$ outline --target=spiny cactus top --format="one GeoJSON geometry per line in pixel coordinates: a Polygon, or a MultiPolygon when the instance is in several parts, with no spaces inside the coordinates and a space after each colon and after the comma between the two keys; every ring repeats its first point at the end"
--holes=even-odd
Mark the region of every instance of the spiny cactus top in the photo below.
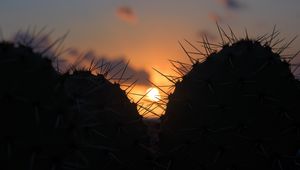
{"type": "Polygon", "coordinates": [[[258,41],[246,40],[241,40],[229,45],[225,46],[218,52],[210,54],[206,61],[194,64],[190,72],[185,75],[182,81],[177,83],[174,93],[170,95],[165,116],[162,123],[161,142],[160,146],[168,161],[170,170],[193,169],[220,169],[265,170],[296,169],[295,159],[300,146],[300,91],[298,86],[299,82],[294,77],[289,68],[289,64],[281,60],[280,55],[273,53],[271,47],[262,45],[258,41]]]}
{"type": "Polygon", "coordinates": [[[76,71],[72,74],[68,75],[64,75],[64,88],[70,102],[66,104],[68,107],[68,122],[72,128],[72,132],[74,135],[74,139],[82,155],[73,155],[78,157],[76,158],[70,158],[74,161],[84,155],[87,161],[82,163],[81,166],[94,170],[99,169],[138,169],[145,165],[145,161],[147,157],[147,152],[143,146],[143,145],[147,139],[146,132],[146,128],[142,121],[142,117],[138,113],[136,109],[136,105],[130,102],[127,97],[125,92],[121,90],[118,84],[113,84],[107,80],[103,75],[94,75],[87,71],[76,71]]]}
{"type": "Polygon", "coordinates": [[[1,42],[0,47],[0,105],[1,109],[0,120],[0,169],[13,170],[17,169],[40,170],[63,170],[68,169],[79,170],[89,170],[108,169],[112,170],[131,169],[139,169],[146,166],[148,153],[145,148],[147,139],[146,134],[146,128],[142,122],[141,116],[137,112],[136,105],[131,103],[127,97],[125,92],[120,89],[119,85],[111,83],[102,75],[94,75],[87,71],[76,71],[72,73],[59,74],[52,66],[51,60],[41,54],[33,52],[32,48],[1,42]]]}
{"type": "Polygon", "coordinates": [[[51,61],[38,53],[34,53],[31,48],[23,46],[16,46],[10,43],[0,42],[0,75],[1,79],[0,88],[0,154],[1,169],[45,169],[45,170],[57,167],[64,156],[69,152],[68,135],[66,129],[62,126],[63,114],[60,92],[55,88],[59,81],[57,72],[53,69],[51,61]]]}

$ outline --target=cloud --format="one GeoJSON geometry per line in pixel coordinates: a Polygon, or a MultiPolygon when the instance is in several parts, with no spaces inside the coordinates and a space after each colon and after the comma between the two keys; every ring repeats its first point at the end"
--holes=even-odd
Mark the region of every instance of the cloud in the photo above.
{"type": "Polygon", "coordinates": [[[242,7],[242,6],[238,0],[218,0],[219,2],[220,3],[228,9],[232,10],[239,9],[242,7]]]}
{"type": "Polygon", "coordinates": [[[80,54],[79,50],[77,48],[73,47],[71,48],[69,48],[67,52],[68,55],[73,56],[79,56],[80,54]]]}
{"type": "MultiPolygon", "coordinates": [[[[93,50],[85,51],[87,52],[81,52],[77,47],[71,47],[73,48],[68,48],[64,54],[58,57],[59,63],[59,70],[63,72],[67,70],[76,63],[76,68],[88,68],[93,59],[95,59],[107,64],[115,68],[110,71],[107,77],[108,78],[114,77],[116,79],[120,77],[127,78],[132,77],[125,83],[131,83],[137,80],[136,84],[143,85],[149,85],[150,74],[146,70],[142,69],[137,69],[133,67],[129,64],[126,69],[122,77],[122,72],[124,68],[125,68],[127,64],[127,60],[123,57],[119,57],[116,59],[112,59],[107,56],[100,56],[96,54],[93,50]]],[[[38,36],[34,33],[26,31],[20,31],[12,36],[11,41],[16,44],[20,44],[32,47],[35,52],[39,52],[43,51],[49,47],[53,42],[51,39],[49,34],[44,34],[42,33],[38,36]]],[[[55,50],[55,46],[48,50],[45,55],[51,58],[56,54],[55,50]]],[[[56,67],[56,63],[53,63],[54,65],[56,67]]]]}
{"type": "MultiPolygon", "coordinates": [[[[150,75],[146,70],[142,69],[138,69],[134,68],[130,65],[128,65],[126,70],[123,76],[125,78],[133,77],[127,82],[130,83],[131,83],[137,80],[137,84],[142,85],[148,86],[150,85],[148,81],[149,79],[150,81],[150,75]]],[[[116,65],[120,63],[121,63],[118,67],[114,69],[115,70],[111,72],[110,75],[112,75],[116,73],[120,70],[123,70],[126,66],[127,62],[128,61],[123,58],[118,58],[120,59],[110,60],[107,61],[113,65],[116,65]]],[[[119,73],[117,77],[119,77],[121,76],[121,72],[120,75],[119,73]]]]}
{"type": "Polygon", "coordinates": [[[116,12],[116,16],[121,20],[128,23],[136,23],[138,20],[138,18],[136,14],[132,8],[128,6],[122,6],[118,8],[117,8],[116,12]]]}
{"type": "MultiPolygon", "coordinates": [[[[93,60],[94,60],[94,65],[98,60],[98,66],[99,66],[103,65],[101,74],[103,74],[107,71],[104,70],[110,70],[108,73],[107,78],[113,80],[111,81],[118,80],[118,78],[122,77],[125,82],[125,79],[129,78],[131,79],[126,80],[126,84],[128,84],[132,83],[137,80],[136,84],[141,85],[149,86],[150,85],[148,81],[150,79],[150,75],[146,70],[142,69],[137,69],[131,66],[130,63],[127,65],[128,61],[124,57],[110,58],[112,57],[98,55],[92,50],[82,53],[80,53],[78,49],[74,48],[71,49],[69,53],[68,53],[70,58],[65,60],[69,61],[69,65],[74,65],[72,64],[76,63],[76,59],[81,62],[75,67],[79,68],[88,68],[93,60]],[[125,72],[123,74],[123,70],[126,68],[125,72]],[[81,58],[78,54],[82,54],[81,58]]],[[[123,82],[122,80],[121,83],[123,82]]]]}

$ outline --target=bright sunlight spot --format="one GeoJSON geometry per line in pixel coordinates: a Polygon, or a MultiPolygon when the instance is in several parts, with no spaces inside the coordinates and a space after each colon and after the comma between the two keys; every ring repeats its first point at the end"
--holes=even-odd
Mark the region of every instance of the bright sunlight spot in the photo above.
{"type": "Polygon", "coordinates": [[[161,99],[159,91],[157,88],[149,88],[146,93],[147,93],[147,96],[149,100],[156,102],[160,100],[161,99]]]}

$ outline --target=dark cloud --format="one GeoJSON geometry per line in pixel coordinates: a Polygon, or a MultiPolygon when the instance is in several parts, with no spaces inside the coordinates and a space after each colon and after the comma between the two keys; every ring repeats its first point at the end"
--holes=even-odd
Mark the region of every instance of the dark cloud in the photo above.
{"type": "Polygon", "coordinates": [[[130,23],[136,23],[138,19],[138,18],[136,14],[132,8],[127,6],[122,6],[118,8],[117,8],[116,12],[116,16],[123,21],[130,23]]]}
{"type": "MultiPolygon", "coordinates": [[[[125,58],[126,57],[120,57],[112,59],[110,57],[97,55],[94,51],[91,50],[86,52],[81,56],[79,55],[77,57],[80,62],[76,67],[79,68],[87,68],[89,67],[91,62],[94,62],[94,64],[98,62],[98,66],[103,65],[102,68],[97,71],[102,70],[101,74],[105,74],[106,70],[110,70],[108,73],[107,78],[112,80],[110,81],[117,81],[121,76],[124,80],[120,82],[122,83],[125,79],[130,78],[130,79],[126,80],[127,85],[128,84],[132,83],[137,80],[136,84],[143,85],[150,85],[148,81],[150,79],[150,75],[146,70],[142,69],[137,69],[133,67],[128,62],[125,58]],[[126,68],[125,72],[123,74],[123,70],[126,68]]],[[[79,54],[83,54],[76,49],[72,48],[70,56],[73,60],[70,65],[74,64],[74,60],[76,62],[74,59],[74,55],[79,54]]]]}
{"type": "Polygon", "coordinates": [[[79,56],[80,54],[79,50],[77,48],[71,47],[73,48],[69,48],[67,52],[68,55],[73,56],[79,56]]]}
{"type": "MultiPolygon", "coordinates": [[[[150,81],[150,75],[146,70],[142,69],[138,69],[134,68],[130,65],[128,65],[126,70],[123,76],[124,78],[128,78],[131,77],[131,79],[127,82],[130,83],[131,83],[137,80],[137,84],[142,85],[150,85],[148,81],[149,79],[150,81]]],[[[128,61],[123,58],[118,59],[114,60],[109,60],[107,61],[113,65],[118,65],[116,64],[122,63],[109,74],[112,75],[113,75],[121,70],[123,71],[123,70],[126,66],[127,62],[128,61]]],[[[120,77],[121,75],[121,73],[119,73],[117,77],[120,77]]]]}
{"type": "Polygon", "coordinates": [[[221,4],[227,8],[232,10],[239,9],[242,7],[242,6],[238,0],[218,0],[221,4]]]}
{"type": "MultiPolygon", "coordinates": [[[[110,71],[106,78],[114,77],[114,79],[121,77],[123,69],[127,66],[127,60],[123,57],[119,57],[116,59],[110,59],[110,57],[97,55],[93,50],[85,51],[87,52],[82,52],[77,48],[73,47],[71,48],[65,49],[66,53],[54,58],[55,54],[57,53],[55,45],[51,48],[44,54],[52,59],[55,59],[55,62],[58,61],[60,66],[59,70],[63,72],[69,69],[74,63],[78,69],[83,68],[88,68],[93,59],[98,60],[101,62],[105,63],[111,67],[116,67],[110,71]]],[[[24,31],[20,31],[11,37],[11,41],[16,44],[20,44],[32,47],[35,52],[42,52],[50,46],[52,46],[53,42],[51,39],[49,34],[43,34],[37,35],[32,32],[24,31]]],[[[127,78],[132,77],[125,83],[131,83],[138,79],[136,83],[140,85],[149,85],[149,81],[150,77],[149,73],[145,70],[141,69],[137,69],[133,67],[129,64],[126,69],[122,77],[127,78]]],[[[56,63],[53,63],[54,65],[56,67],[56,63]]]]}

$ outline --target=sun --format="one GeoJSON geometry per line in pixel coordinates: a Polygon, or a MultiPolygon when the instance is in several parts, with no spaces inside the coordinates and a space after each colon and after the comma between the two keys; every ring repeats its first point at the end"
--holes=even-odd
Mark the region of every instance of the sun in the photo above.
{"type": "Polygon", "coordinates": [[[151,88],[148,89],[146,93],[147,93],[147,96],[149,100],[156,102],[160,100],[161,99],[160,94],[158,89],[156,88],[151,87],[151,88]]]}

